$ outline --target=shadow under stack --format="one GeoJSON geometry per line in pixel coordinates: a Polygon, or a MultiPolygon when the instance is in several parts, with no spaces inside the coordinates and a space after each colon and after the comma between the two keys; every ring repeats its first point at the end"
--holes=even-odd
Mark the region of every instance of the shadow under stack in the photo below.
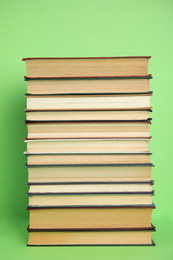
{"type": "Polygon", "coordinates": [[[149,129],[152,120],[149,115],[151,111],[150,100],[152,93],[150,89],[150,81],[152,77],[148,72],[148,63],[151,56],[137,56],[133,57],[52,58],[24,58],[27,70],[27,94],[26,123],[28,130],[28,135],[26,139],[27,149],[25,153],[27,160],[29,190],[27,194],[29,199],[27,209],[30,213],[30,222],[28,227],[29,237],[28,246],[96,245],[154,245],[151,236],[155,228],[151,223],[152,210],[156,207],[152,202],[154,180],[150,179],[153,165],[150,161],[149,143],[151,139],[149,129]]]}

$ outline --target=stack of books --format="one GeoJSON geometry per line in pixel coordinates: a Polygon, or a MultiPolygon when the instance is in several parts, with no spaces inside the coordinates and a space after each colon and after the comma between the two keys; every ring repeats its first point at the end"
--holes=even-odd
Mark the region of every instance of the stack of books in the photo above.
{"type": "Polygon", "coordinates": [[[150,100],[152,93],[150,89],[150,81],[152,77],[148,72],[148,64],[150,56],[139,56],[135,57],[73,58],[25,58],[27,73],[25,79],[27,83],[27,94],[26,123],[28,130],[28,135],[26,139],[27,149],[25,153],[27,160],[26,166],[28,169],[29,203],[27,207],[30,213],[30,222],[28,227],[29,237],[28,246],[61,245],[154,245],[151,236],[155,228],[151,223],[152,210],[156,207],[151,201],[154,194],[153,187],[154,182],[151,178],[151,172],[153,165],[150,161],[149,143],[151,139],[149,129],[152,120],[149,115],[151,111],[150,100]]]}

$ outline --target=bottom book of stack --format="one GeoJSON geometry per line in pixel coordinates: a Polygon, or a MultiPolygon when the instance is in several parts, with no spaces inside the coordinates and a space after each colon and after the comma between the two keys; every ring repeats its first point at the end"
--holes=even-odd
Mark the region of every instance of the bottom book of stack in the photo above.
{"type": "Polygon", "coordinates": [[[154,245],[151,236],[155,228],[151,223],[152,210],[156,207],[152,202],[152,197],[154,193],[152,189],[153,181],[147,182],[134,182],[103,184],[84,184],[38,185],[31,185],[28,193],[29,199],[28,209],[30,213],[30,224],[28,228],[29,236],[28,246],[61,246],[65,245],[69,246],[76,245],[149,245],[154,245]]]}
{"type": "Polygon", "coordinates": [[[151,246],[155,245],[151,238],[151,232],[155,231],[155,227],[151,226],[150,228],[118,229],[114,229],[84,230],[71,230],[41,229],[32,229],[28,228],[29,234],[29,239],[28,246],[76,246],[117,246],[124,246],[122,245],[131,246],[151,246]]]}

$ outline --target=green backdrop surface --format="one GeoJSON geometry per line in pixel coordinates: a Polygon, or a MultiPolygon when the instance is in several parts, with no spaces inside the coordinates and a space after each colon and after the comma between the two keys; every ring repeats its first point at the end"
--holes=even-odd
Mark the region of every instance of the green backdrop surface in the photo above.
{"type": "Polygon", "coordinates": [[[1,75],[0,79],[1,115],[0,137],[1,141],[1,161],[0,165],[1,169],[0,180],[1,185],[0,208],[0,243],[2,259],[73,259],[154,259],[173,260],[173,212],[172,207],[173,193],[172,152],[173,138],[172,104],[173,96],[172,76],[173,64],[172,46],[173,38],[173,1],[169,0],[106,0],[14,0],[1,0],[0,5],[1,46],[0,67],[1,75]],[[48,247],[36,248],[26,247],[28,236],[26,230],[28,223],[28,213],[26,209],[27,202],[26,191],[27,171],[24,166],[25,160],[23,153],[26,148],[23,140],[28,133],[24,124],[25,116],[24,110],[26,105],[24,95],[26,91],[26,83],[23,78],[26,73],[25,63],[20,60],[25,57],[66,57],[99,56],[131,56],[133,55],[151,55],[149,66],[149,71],[153,76],[151,83],[151,88],[154,92],[152,99],[153,112],[150,116],[154,119],[150,130],[153,137],[150,148],[153,153],[152,161],[156,166],[152,172],[152,177],[155,181],[154,189],[156,194],[153,199],[156,207],[153,213],[152,222],[157,228],[157,232],[152,235],[157,247],[60,247],[54,248],[48,247]]]}

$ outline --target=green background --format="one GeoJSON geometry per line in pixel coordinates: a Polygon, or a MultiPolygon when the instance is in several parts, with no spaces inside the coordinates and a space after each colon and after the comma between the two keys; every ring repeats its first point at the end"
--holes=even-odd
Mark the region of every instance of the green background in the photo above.
{"type": "Polygon", "coordinates": [[[173,184],[172,163],[172,135],[173,131],[172,112],[172,106],[173,88],[172,84],[173,62],[172,48],[173,40],[173,0],[126,0],[70,0],[1,0],[0,6],[1,42],[0,71],[1,103],[1,125],[0,129],[1,145],[1,168],[0,181],[1,185],[0,208],[0,243],[2,259],[59,259],[151,259],[158,259],[173,260],[173,216],[172,203],[173,197],[172,188],[173,184]],[[152,177],[155,181],[155,195],[153,200],[157,207],[153,213],[152,221],[158,231],[152,234],[157,247],[78,247],[36,248],[26,247],[28,235],[26,229],[28,222],[28,213],[25,209],[27,204],[26,191],[27,171],[24,166],[25,160],[23,153],[26,148],[23,141],[27,133],[24,123],[25,115],[24,110],[26,105],[24,95],[26,91],[26,82],[22,79],[26,72],[25,63],[20,60],[25,57],[69,57],[92,56],[126,56],[130,55],[151,55],[148,72],[154,75],[151,81],[151,90],[155,91],[152,98],[153,114],[153,123],[151,127],[151,134],[153,138],[150,148],[153,153],[152,162],[157,166],[153,169],[152,177]]]}

